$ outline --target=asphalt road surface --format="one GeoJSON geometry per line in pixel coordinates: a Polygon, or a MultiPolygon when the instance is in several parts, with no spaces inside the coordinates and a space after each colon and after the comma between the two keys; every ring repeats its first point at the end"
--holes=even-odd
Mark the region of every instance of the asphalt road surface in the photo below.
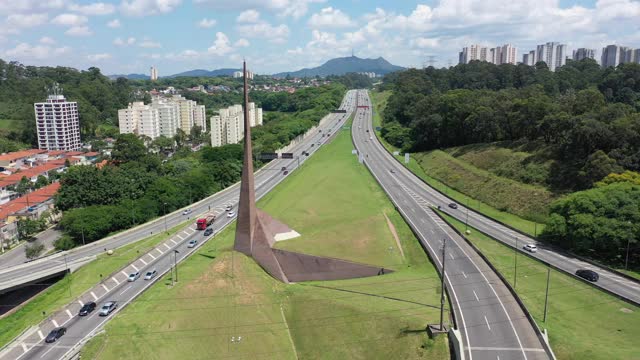
{"type": "MultiPolygon", "coordinates": [[[[190,254],[212,236],[205,238],[202,231],[197,231],[193,225],[175,235],[135,261],[122,271],[106,279],[76,301],[68,304],[56,314],[38,325],[38,330],[19,342],[11,344],[9,350],[0,354],[0,359],[60,359],[77,351],[83,341],[98,330],[124,306],[149,287],[152,282],[143,279],[145,272],[154,269],[159,273],[156,279],[169,270],[173,264],[190,254]],[[53,344],[46,344],[43,340],[51,329],[59,326],[65,326],[68,332],[53,344]],[[88,316],[80,318],[77,314],[82,302],[95,301],[99,307],[88,316]],[[118,308],[107,317],[98,316],[99,309],[103,303],[111,300],[118,301],[118,308]],[[140,278],[132,282],[127,282],[127,274],[140,270],[140,278]],[[192,239],[198,240],[198,247],[188,249],[187,244],[192,239]]],[[[355,103],[355,91],[348,91],[341,108],[347,110],[347,114],[332,114],[316,134],[309,136],[291,150],[296,156],[304,150],[311,155],[323,144],[331,140],[334,136],[325,136],[326,133],[335,134],[349,117],[355,103]]],[[[234,220],[235,216],[229,217],[224,213],[227,205],[237,208],[238,190],[236,185],[232,190],[215,196],[205,203],[193,208],[193,214],[199,214],[210,210],[219,214],[211,226],[215,234],[234,220]]],[[[256,197],[262,197],[286,177],[281,170],[284,165],[290,171],[298,167],[298,159],[275,160],[256,176],[256,197]]],[[[148,231],[164,231],[162,223],[138,234],[143,237],[148,235],[148,231]]],[[[185,220],[182,216],[174,214],[170,221],[169,227],[185,220]]],[[[72,256],[78,256],[88,253],[82,252],[72,256]]],[[[300,159],[301,165],[306,156],[300,159]]]]}
{"type": "MultiPolygon", "coordinates": [[[[26,244],[23,244],[18,247],[6,252],[0,256],[0,268],[6,268],[18,265],[28,261],[24,250],[26,244]]],[[[43,254],[54,248],[53,242],[61,236],[61,232],[55,229],[51,228],[39,233],[33,242],[37,242],[43,244],[44,246],[43,254]]]]}
{"type": "Polygon", "coordinates": [[[358,91],[358,106],[368,106],[368,108],[358,108],[352,128],[353,141],[362,159],[419,237],[440,270],[445,261],[445,280],[458,328],[461,332],[467,359],[548,359],[549,357],[536,333],[514,298],[499,278],[471,247],[441,220],[430,208],[429,199],[415,189],[417,184],[409,178],[413,175],[407,171],[386,152],[376,138],[372,126],[370,102],[367,91],[358,91]],[[445,253],[443,258],[441,251],[445,243],[445,253]]]}

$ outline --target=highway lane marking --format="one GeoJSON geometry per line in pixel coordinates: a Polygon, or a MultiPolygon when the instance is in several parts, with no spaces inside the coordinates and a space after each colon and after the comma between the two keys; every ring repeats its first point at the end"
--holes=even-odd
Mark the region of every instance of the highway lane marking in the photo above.
{"type": "Polygon", "coordinates": [[[44,335],[40,329],[37,331],[37,332],[41,340],[45,339],[44,338],[44,335]]]}
{"type": "Polygon", "coordinates": [[[467,279],[467,276],[464,271],[461,271],[461,272],[465,279],[466,277],[467,279]]]}
{"type": "Polygon", "coordinates": [[[59,327],[59,325],[55,319],[50,320],[52,321],[53,325],[57,328],[59,327]]]}
{"type": "Polygon", "coordinates": [[[489,351],[522,351],[522,350],[530,352],[545,352],[545,350],[540,348],[513,348],[493,347],[469,347],[470,350],[489,351]]]}
{"type": "Polygon", "coordinates": [[[157,260],[155,259],[157,258],[150,253],[146,254],[149,255],[153,260],[157,260]]]}
{"type": "Polygon", "coordinates": [[[126,278],[128,278],[128,274],[126,272],[125,273],[123,269],[121,272],[125,277],[126,278]]]}
{"type": "Polygon", "coordinates": [[[167,249],[167,250],[171,249],[171,247],[165,243],[163,244],[167,249]]]}
{"type": "Polygon", "coordinates": [[[491,331],[491,327],[490,326],[487,318],[485,314],[484,318],[487,326],[490,331],[491,331]]]}
{"type": "Polygon", "coordinates": [[[90,293],[93,297],[95,302],[96,299],[97,301],[98,299],[98,298],[92,290],[90,293]]]}
{"type": "Polygon", "coordinates": [[[80,300],[78,300],[78,303],[81,305],[79,306],[84,306],[84,303],[80,300]]]}
{"type": "MultiPolygon", "coordinates": [[[[177,245],[177,242],[175,240],[171,239],[169,240],[175,245],[177,245]]],[[[177,236],[181,239],[179,240],[183,240],[184,239],[180,238],[180,236],[177,236]]]]}
{"type": "MultiPolygon", "coordinates": [[[[176,235],[181,241],[185,239],[182,237],[178,234],[179,235],[176,235]]],[[[172,238],[171,241],[174,241],[172,238]]]]}
{"type": "Polygon", "coordinates": [[[451,258],[453,261],[454,257],[452,253],[449,253],[450,258],[451,258]]]}
{"type": "Polygon", "coordinates": [[[121,283],[114,277],[112,277],[112,280],[118,285],[121,283]]]}
{"type": "Polygon", "coordinates": [[[131,285],[129,286],[120,293],[120,295],[122,295],[127,291],[132,288],[133,285],[131,285]]]}
{"type": "Polygon", "coordinates": [[[42,358],[46,356],[49,352],[56,348],[57,344],[57,341],[53,346],[40,356],[40,358],[42,358]]]}
{"type": "Polygon", "coordinates": [[[23,350],[25,353],[28,351],[28,348],[26,344],[25,343],[21,343],[23,350]]]}
{"type": "Polygon", "coordinates": [[[476,290],[472,290],[476,299],[476,301],[480,302],[479,301],[479,299],[475,291],[476,290]]]}
{"type": "Polygon", "coordinates": [[[133,269],[137,272],[140,270],[138,269],[132,262],[131,267],[133,267],[133,269]]]}
{"type": "Polygon", "coordinates": [[[139,259],[146,267],[147,263],[147,262],[141,258],[139,259]]]}
{"type": "Polygon", "coordinates": [[[109,290],[106,285],[102,284],[101,284],[103,288],[104,288],[107,293],[109,290]]]}
{"type": "Polygon", "coordinates": [[[164,251],[160,250],[160,248],[156,248],[157,251],[160,252],[161,256],[163,253],[163,252],[164,251]]]}
{"type": "Polygon", "coordinates": [[[66,309],[66,312],[69,317],[70,318],[74,317],[73,316],[69,309],[66,309]]]}

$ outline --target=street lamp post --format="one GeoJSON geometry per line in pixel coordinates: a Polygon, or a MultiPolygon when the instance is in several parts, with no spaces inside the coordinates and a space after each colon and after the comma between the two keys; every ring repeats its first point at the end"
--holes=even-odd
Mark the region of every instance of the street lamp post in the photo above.
{"type": "Polygon", "coordinates": [[[175,277],[175,282],[178,282],[178,276],[177,259],[177,255],[179,252],[178,250],[174,250],[174,259],[175,277]]]}
{"type": "Polygon", "coordinates": [[[628,238],[627,246],[626,251],[625,266],[625,270],[628,270],[629,252],[630,248],[630,242],[631,238],[628,238]]]}
{"type": "Polygon", "coordinates": [[[164,221],[165,229],[165,233],[168,233],[167,228],[167,216],[166,207],[167,203],[165,202],[163,203],[164,213],[164,221]]]}
{"type": "Polygon", "coordinates": [[[543,322],[545,322],[546,323],[548,304],[549,282],[550,284],[550,266],[548,266],[547,271],[547,280],[546,284],[545,301],[544,307],[543,322]]]}
{"type": "Polygon", "coordinates": [[[467,198],[466,214],[465,227],[465,233],[466,233],[468,229],[468,225],[469,209],[469,198],[467,198]]]}
{"type": "Polygon", "coordinates": [[[443,239],[442,252],[442,266],[441,289],[441,294],[440,323],[440,331],[444,331],[443,323],[444,309],[445,297],[444,293],[445,293],[444,287],[445,283],[445,267],[446,259],[445,255],[446,245],[446,239],[447,238],[443,239]]]}
{"type": "Polygon", "coordinates": [[[83,245],[85,245],[84,227],[84,224],[81,228],[81,232],[83,245]]]}
{"type": "Polygon", "coordinates": [[[517,261],[518,243],[518,237],[515,237],[516,243],[514,249],[514,290],[517,286],[517,261]]]}

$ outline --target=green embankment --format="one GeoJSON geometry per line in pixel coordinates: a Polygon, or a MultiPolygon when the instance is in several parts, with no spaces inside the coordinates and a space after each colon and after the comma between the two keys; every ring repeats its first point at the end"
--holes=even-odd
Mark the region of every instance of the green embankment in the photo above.
{"type": "Polygon", "coordinates": [[[123,247],[114,250],[114,255],[101,254],[98,258],[65,277],[39,294],[25,305],[14,312],[0,319],[0,346],[7,344],[23,331],[39,322],[86,291],[100,282],[100,274],[106,277],[143,254],[185,227],[186,222],[169,230],[169,235],[162,233],[123,247]]]}
{"type": "MultiPolygon", "coordinates": [[[[559,360],[576,360],[589,359],[593,360],[638,359],[638,347],[636,342],[640,334],[640,309],[594,288],[559,271],[551,270],[550,276],[547,320],[543,322],[545,295],[547,276],[547,267],[540,262],[521,254],[517,257],[517,271],[513,268],[516,262],[513,249],[473,229],[468,237],[512,285],[514,284],[514,273],[517,273],[516,291],[534,317],[539,326],[548,330],[552,347],[559,360]]],[[[464,232],[465,224],[443,214],[449,223],[456,227],[460,232],[464,232]]]]}
{"type": "Polygon", "coordinates": [[[333,143],[324,147],[259,202],[259,206],[300,233],[301,237],[280,242],[277,247],[391,267],[395,272],[384,276],[338,281],[313,282],[285,285],[271,278],[252,260],[239,253],[231,251],[235,226],[231,226],[203,246],[197,253],[179,265],[180,282],[171,289],[169,277],[165,277],[142,295],[106,326],[106,332],[92,340],[83,351],[83,358],[112,359],[130,358],[145,359],[205,358],[324,359],[417,359],[421,358],[444,359],[449,357],[446,337],[431,341],[424,332],[425,325],[439,320],[439,278],[414,236],[367,171],[351,153],[352,147],[349,131],[341,131],[333,143]],[[403,251],[403,257],[385,218],[385,213],[393,224],[403,251]]]}
{"type": "MultiPolygon", "coordinates": [[[[544,204],[541,212],[534,215],[538,222],[528,220],[511,212],[504,211],[500,209],[522,208],[531,208],[529,205],[517,203],[512,205],[508,203],[492,202],[501,191],[508,191],[503,186],[508,183],[512,185],[522,185],[522,189],[518,190],[513,198],[520,198],[526,194],[537,196],[538,191],[522,191],[532,187],[487,173],[480,177],[476,177],[481,170],[458,160],[450,170],[448,160],[456,161],[456,159],[438,150],[437,162],[425,162],[425,157],[435,152],[411,154],[409,164],[404,164],[404,155],[397,155],[396,158],[415,174],[432,187],[440,191],[457,202],[463,204],[476,211],[506,224],[531,236],[535,236],[541,232],[544,226],[540,221],[546,218],[548,200],[539,200],[538,203],[544,204]],[[493,184],[494,187],[490,196],[470,191],[484,188],[483,184],[493,184]],[[475,185],[470,187],[462,186],[468,178],[473,178],[475,185]],[[442,175],[438,179],[435,174],[442,175]]],[[[374,126],[378,126],[381,122],[380,116],[390,94],[389,90],[384,92],[370,92],[375,111],[374,116],[374,126]]],[[[400,150],[390,145],[380,136],[380,131],[375,131],[383,145],[391,152],[400,150]]],[[[543,187],[533,187],[535,189],[540,189],[545,198],[551,195],[543,187]]],[[[540,208],[536,203],[532,209],[540,208]]]]}

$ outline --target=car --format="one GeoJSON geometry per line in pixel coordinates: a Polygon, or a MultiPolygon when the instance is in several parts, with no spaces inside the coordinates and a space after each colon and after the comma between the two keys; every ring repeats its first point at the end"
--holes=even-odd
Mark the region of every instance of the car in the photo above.
{"type": "Polygon", "coordinates": [[[66,328],[64,327],[59,327],[52,330],[51,331],[48,335],[45,340],[46,343],[52,343],[56,341],[66,333],[66,328]]]}
{"type": "Polygon", "coordinates": [[[190,241],[189,242],[187,246],[189,248],[194,248],[197,244],[197,240],[194,239],[190,241]]]}
{"type": "Polygon", "coordinates": [[[183,211],[182,214],[183,215],[188,215],[192,213],[192,209],[187,209],[183,211]]]}
{"type": "Polygon", "coordinates": [[[150,271],[148,271],[145,275],[144,280],[150,280],[156,276],[157,275],[157,271],[154,269],[150,271]]]}
{"type": "Polygon", "coordinates": [[[134,272],[136,273],[131,273],[128,277],[127,281],[130,282],[132,282],[136,280],[140,277],[140,272],[134,272]]]}
{"type": "Polygon", "coordinates": [[[281,171],[286,171],[287,169],[284,165],[281,169],[281,171]]]}
{"type": "Polygon", "coordinates": [[[367,129],[366,131],[368,134],[369,130],[369,129],[367,129]]]}
{"type": "Polygon", "coordinates": [[[523,246],[523,249],[530,252],[534,253],[537,252],[537,246],[534,244],[527,244],[523,246]]]}
{"type": "Polygon", "coordinates": [[[233,211],[230,211],[227,213],[227,217],[230,218],[234,217],[235,213],[233,211]]]}
{"type": "Polygon", "coordinates": [[[288,175],[288,171],[284,171],[283,174],[284,175],[288,175]]]}
{"type": "Polygon", "coordinates": [[[311,147],[312,147],[316,144],[314,144],[312,142],[311,147]]]}
{"type": "Polygon", "coordinates": [[[231,205],[227,205],[225,208],[226,211],[229,211],[233,209],[233,206],[231,205]]]}
{"type": "Polygon", "coordinates": [[[78,315],[81,316],[85,316],[92,312],[96,307],[96,303],[94,302],[89,302],[85,304],[84,304],[80,310],[78,315]]]}
{"type": "Polygon", "coordinates": [[[104,303],[99,313],[99,316],[107,316],[117,308],[117,302],[115,301],[109,301],[105,303],[104,303]]]}
{"type": "Polygon", "coordinates": [[[204,236],[208,236],[212,234],[213,233],[213,229],[211,228],[207,228],[206,230],[205,228],[204,235],[204,236]]]}
{"type": "Polygon", "coordinates": [[[390,169],[390,171],[391,173],[395,173],[395,170],[394,169],[390,169]]]}
{"type": "Polygon", "coordinates": [[[369,139],[372,140],[372,136],[371,135],[369,139]]]}
{"type": "Polygon", "coordinates": [[[459,206],[455,203],[452,203],[448,204],[449,207],[453,209],[457,209],[458,207],[459,206]]]}
{"type": "Polygon", "coordinates": [[[580,277],[592,282],[596,282],[599,280],[599,276],[597,272],[591,270],[585,269],[578,269],[575,274],[580,277]]]}

